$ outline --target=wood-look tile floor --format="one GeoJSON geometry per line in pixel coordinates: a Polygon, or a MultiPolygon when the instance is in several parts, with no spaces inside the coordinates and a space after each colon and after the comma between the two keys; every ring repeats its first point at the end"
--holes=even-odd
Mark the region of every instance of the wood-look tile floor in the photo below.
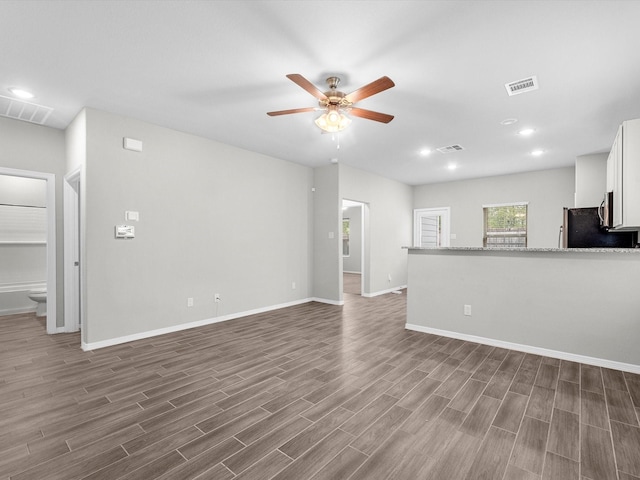
{"type": "Polygon", "coordinates": [[[343,273],[343,292],[346,294],[350,294],[361,295],[361,283],[362,281],[361,274],[353,273],[343,273]]]}
{"type": "Polygon", "coordinates": [[[344,307],[312,303],[90,352],[81,352],[78,334],[46,335],[43,322],[28,314],[0,318],[0,479],[24,480],[87,479],[214,479],[369,480],[374,479],[627,480],[640,479],[640,376],[405,330],[405,295],[390,294],[373,298],[347,295],[344,307]]]}

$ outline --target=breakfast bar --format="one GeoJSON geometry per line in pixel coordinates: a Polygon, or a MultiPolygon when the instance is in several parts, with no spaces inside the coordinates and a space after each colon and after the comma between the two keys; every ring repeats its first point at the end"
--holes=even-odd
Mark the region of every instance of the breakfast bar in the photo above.
{"type": "Polygon", "coordinates": [[[441,247],[408,247],[407,329],[456,338],[570,360],[640,373],[640,249],[600,249],[441,247]]]}

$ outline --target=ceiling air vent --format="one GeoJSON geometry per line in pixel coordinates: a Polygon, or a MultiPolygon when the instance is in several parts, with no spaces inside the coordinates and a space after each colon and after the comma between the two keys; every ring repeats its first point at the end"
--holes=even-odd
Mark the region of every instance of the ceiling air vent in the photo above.
{"type": "Polygon", "coordinates": [[[536,76],[532,76],[527,78],[513,82],[505,84],[505,88],[506,88],[509,96],[511,96],[536,90],[539,88],[538,82],[536,76]]]}
{"type": "Polygon", "coordinates": [[[437,152],[438,151],[442,153],[451,153],[463,150],[465,149],[461,146],[457,144],[454,145],[447,146],[445,147],[437,148],[437,152]]]}
{"type": "Polygon", "coordinates": [[[47,107],[7,97],[0,96],[0,116],[16,119],[36,124],[43,125],[53,111],[53,108],[47,107]]]}

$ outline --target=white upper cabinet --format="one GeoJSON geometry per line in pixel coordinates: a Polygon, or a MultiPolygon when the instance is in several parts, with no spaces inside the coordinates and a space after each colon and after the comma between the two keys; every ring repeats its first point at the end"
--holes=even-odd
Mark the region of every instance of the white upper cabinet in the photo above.
{"type": "Polygon", "coordinates": [[[613,192],[613,220],[612,227],[616,230],[640,230],[640,119],[624,121],[619,128],[607,161],[607,191],[613,192]]]}

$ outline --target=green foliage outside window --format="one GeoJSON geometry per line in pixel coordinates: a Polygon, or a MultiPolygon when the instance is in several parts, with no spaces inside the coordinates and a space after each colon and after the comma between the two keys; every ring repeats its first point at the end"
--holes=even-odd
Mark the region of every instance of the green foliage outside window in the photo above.
{"type": "Polygon", "coordinates": [[[484,207],[484,231],[483,246],[520,247],[527,247],[527,204],[522,205],[512,205],[489,207],[484,207]]]}

